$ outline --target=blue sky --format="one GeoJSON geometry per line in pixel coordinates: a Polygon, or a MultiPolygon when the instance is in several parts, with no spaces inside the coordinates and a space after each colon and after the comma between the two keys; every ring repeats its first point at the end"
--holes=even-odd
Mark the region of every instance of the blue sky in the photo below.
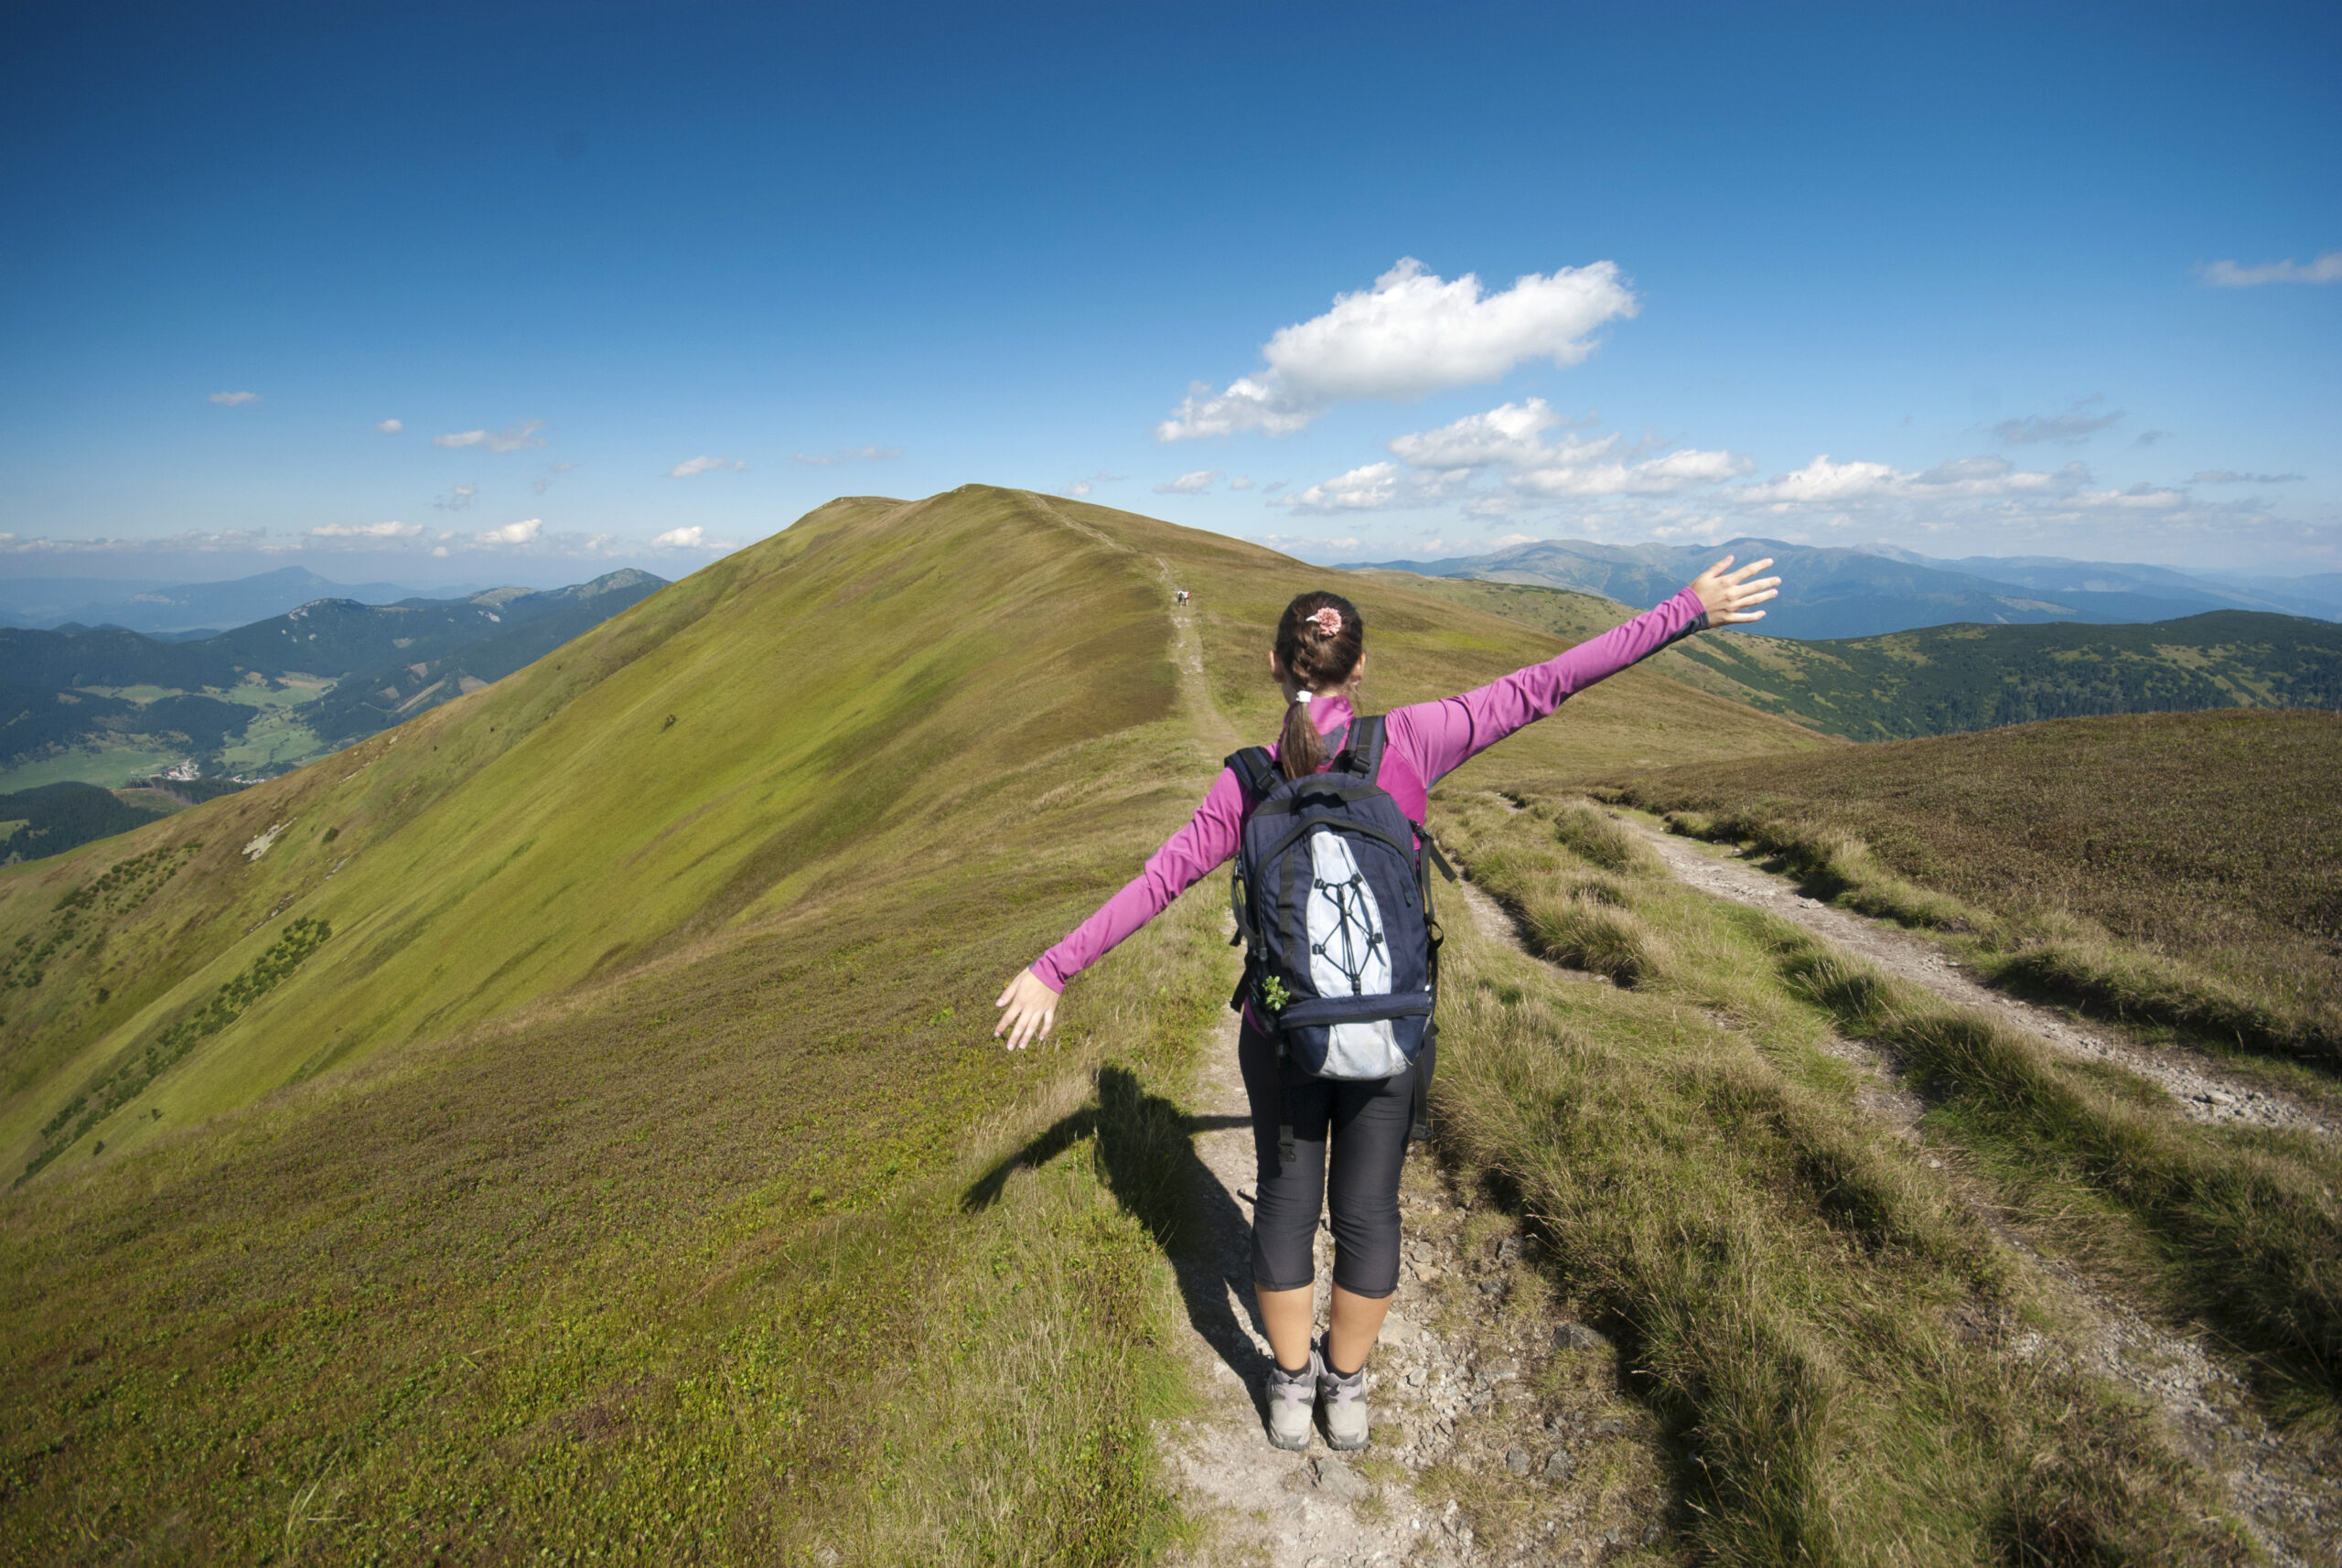
{"type": "Polygon", "coordinates": [[[1469,553],[1518,538],[1881,540],[1941,556],[2033,553],[2297,572],[2342,570],[2342,13],[2330,6],[822,6],[496,4],[470,6],[16,6],[0,81],[0,573],[222,577],[297,562],[339,580],[564,582],[624,563],[677,575],[843,492],[919,496],[975,480],[1068,492],[1333,560],[1469,553]]]}

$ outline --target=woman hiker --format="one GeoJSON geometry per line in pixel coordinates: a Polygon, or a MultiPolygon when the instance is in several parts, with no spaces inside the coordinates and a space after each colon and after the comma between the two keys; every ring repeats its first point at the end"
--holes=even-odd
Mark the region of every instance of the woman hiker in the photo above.
{"type": "MultiPolygon", "coordinates": [[[[1281,1449],[1306,1448],[1314,1408],[1322,1407],[1329,1445],[1356,1450],[1368,1442],[1364,1369],[1397,1283],[1401,1253],[1397,1187],[1413,1115],[1415,1068],[1377,1079],[1308,1076],[1281,1052],[1254,993],[1246,999],[1239,1049],[1259,1165],[1252,1262],[1259,1313],[1275,1359],[1267,1387],[1271,1441],[1281,1449]],[[1329,1208],[1335,1251],[1329,1330],[1314,1345],[1314,1236],[1323,1204],[1329,1208]]],[[[1235,854],[1264,789],[1328,769],[1352,721],[1358,686],[1365,672],[1364,628],[1356,607],[1335,594],[1311,591],[1295,598],[1281,617],[1268,666],[1288,699],[1280,740],[1264,751],[1276,769],[1247,785],[1234,767],[1223,770],[1191,819],[1148,860],[1143,872],[1030,968],[1015,975],[996,1004],[1003,1011],[995,1031],[1014,1050],[1047,1036],[1064,984],[1166,908],[1177,895],[1235,854]]],[[[1565,698],[1698,629],[1760,619],[1779,578],[1755,579],[1769,559],[1733,571],[1729,555],[1660,607],[1548,660],[1456,697],[1398,708],[1384,715],[1378,784],[1418,830],[1432,786],[1477,752],[1555,710],[1565,698]]]]}

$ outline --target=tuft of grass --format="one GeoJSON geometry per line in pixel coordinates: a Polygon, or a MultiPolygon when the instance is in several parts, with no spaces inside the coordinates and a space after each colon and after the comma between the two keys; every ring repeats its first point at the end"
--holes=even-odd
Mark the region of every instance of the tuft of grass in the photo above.
{"type": "Polygon", "coordinates": [[[1589,863],[1618,875],[1651,875],[1662,869],[1654,853],[1621,823],[1584,800],[1564,800],[1551,810],[1556,841],[1589,863]]]}
{"type": "Polygon", "coordinates": [[[1620,907],[1606,884],[1593,883],[1559,896],[1533,892],[1517,900],[1523,933],[1533,951],[1558,963],[1606,977],[1620,985],[1631,986],[1646,983],[1663,968],[1666,959],[1663,944],[1631,909],[1620,907]]]}

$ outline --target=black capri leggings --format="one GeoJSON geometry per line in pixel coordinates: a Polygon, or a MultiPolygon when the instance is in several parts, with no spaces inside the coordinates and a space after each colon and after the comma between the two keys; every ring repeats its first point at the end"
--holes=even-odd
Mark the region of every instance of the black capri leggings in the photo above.
{"type": "Polygon", "coordinates": [[[1240,1036],[1240,1065],[1250,1103],[1259,1173],[1252,1253],[1254,1281],[1261,1289],[1282,1290],[1308,1286],[1314,1280],[1313,1241],[1322,1206],[1329,1206],[1335,1246],[1334,1283],[1359,1297],[1388,1297],[1396,1288],[1400,1258],[1400,1224],[1397,1189],[1413,1120],[1413,1069],[1386,1079],[1341,1081],[1313,1079],[1279,1061],[1273,1043],[1247,1020],[1240,1036]],[[1281,1165],[1277,1147],[1280,1119],[1293,1127],[1298,1159],[1281,1165]]]}

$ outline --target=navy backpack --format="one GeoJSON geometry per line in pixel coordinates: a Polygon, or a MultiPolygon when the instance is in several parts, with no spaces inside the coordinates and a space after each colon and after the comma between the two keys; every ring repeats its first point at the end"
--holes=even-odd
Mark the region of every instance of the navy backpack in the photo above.
{"type": "MultiPolygon", "coordinates": [[[[1434,1063],[1434,1012],[1441,932],[1433,913],[1427,862],[1454,881],[1454,871],[1379,783],[1385,729],[1380,716],[1354,719],[1328,771],[1288,780],[1265,747],[1249,747],[1227,758],[1252,803],[1231,873],[1231,904],[1247,968],[1230,1006],[1241,1010],[1247,1000],[1276,1041],[1280,1059],[1311,1078],[1378,1080],[1416,1068],[1413,1137],[1429,1136],[1427,1089],[1434,1063]]],[[[1295,1159],[1291,1125],[1279,1118],[1280,1159],[1295,1159]]]]}

